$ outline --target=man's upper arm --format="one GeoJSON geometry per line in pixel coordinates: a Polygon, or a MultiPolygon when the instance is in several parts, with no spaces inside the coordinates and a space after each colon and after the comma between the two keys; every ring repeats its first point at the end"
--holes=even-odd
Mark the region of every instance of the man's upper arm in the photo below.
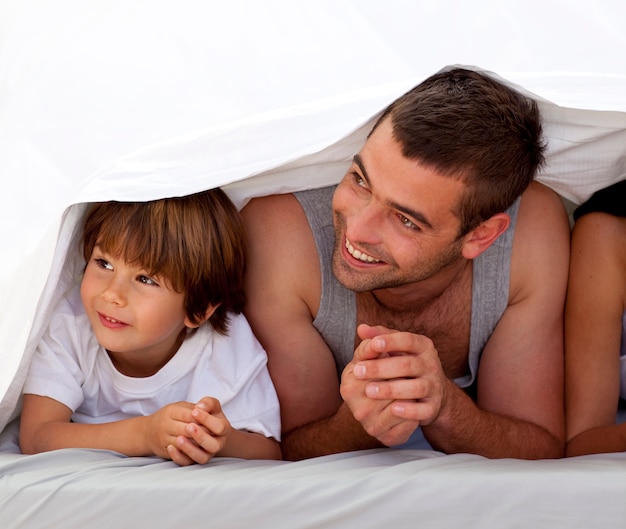
{"type": "Polygon", "coordinates": [[[319,303],[321,283],[318,255],[309,225],[299,204],[293,195],[277,195],[253,200],[242,211],[248,236],[249,256],[247,280],[247,301],[245,313],[254,331],[268,353],[268,365],[280,402],[283,433],[297,427],[333,414],[340,405],[339,384],[334,359],[328,347],[312,324],[319,303]]]}
{"type": "Polygon", "coordinates": [[[557,438],[563,441],[564,429],[563,386],[563,316],[569,261],[569,225],[565,211],[559,197],[551,191],[539,184],[533,184],[523,196],[518,216],[512,256],[509,304],[483,352],[479,369],[478,388],[478,403],[480,407],[492,412],[532,422],[544,428],[557,438]]]}

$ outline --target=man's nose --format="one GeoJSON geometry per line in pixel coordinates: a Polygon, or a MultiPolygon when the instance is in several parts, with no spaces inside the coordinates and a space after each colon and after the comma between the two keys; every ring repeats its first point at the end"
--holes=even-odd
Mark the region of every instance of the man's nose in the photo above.
{"type": "Polygon", "coordinates": [[[373,204],[366,204],[357,211],[353,212],[352,216],[346,220],[347,224],[347,231],[346,235],[350,241],[372,244],[379,244],[381,241],[381,231],[383,224],[383,215],[381,209],[373,204]]]}

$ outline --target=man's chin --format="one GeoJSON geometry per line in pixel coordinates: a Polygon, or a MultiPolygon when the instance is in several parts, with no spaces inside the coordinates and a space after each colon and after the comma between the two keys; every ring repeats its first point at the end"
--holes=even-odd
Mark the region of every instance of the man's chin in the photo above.
{"type": "Polygon", "coordinates": [[[362,274],[358,274],[351,271],[341,270],[334,267],[334,274],[339,283],[347,289],[358,293],[370,291],[379,288],[379,284],[377,282],[373,281],[371,277],[367,278],[362,277],[362,274]]]}
{"type": "Polygon", "coordinates": [[[358,267],[354,267],[349,264],[341,257],[333,255],[332,265],[333,273],[341,285],[348,289],[357,292],[366,292],[387,287],[386,282],[380,278],[380,273],[376,274],[375,268],[380,268],[381,264],[376,265],[366,264],[358,267]]]}

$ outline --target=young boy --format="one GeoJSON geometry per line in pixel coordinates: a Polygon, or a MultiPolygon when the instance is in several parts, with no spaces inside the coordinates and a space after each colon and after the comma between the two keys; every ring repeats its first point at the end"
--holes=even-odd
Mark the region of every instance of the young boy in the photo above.
{"type": "Polygon", "coordinates": [[[244,301],[244,278],[246,263],[245,235],[238,211],[222,190],[216,189],[190,196],[139,203],[106,202],[93,205],[85,218],[82,243],[86,265],[82,281],[62,299],[34,356],[25,385],[20,430],[21,452],[32,453],[72,447],[109,449],[131,456],[157,455],[183,465],[208,462],[213,456],[279,459],[280,418],[278,400],[266,367],[266,356],[241,313],[244,301]]]}

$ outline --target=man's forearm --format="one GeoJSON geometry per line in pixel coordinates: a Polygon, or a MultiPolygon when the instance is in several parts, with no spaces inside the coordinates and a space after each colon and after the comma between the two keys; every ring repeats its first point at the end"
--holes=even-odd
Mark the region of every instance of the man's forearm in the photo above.
{"type": "Polygon", "coordinates": [[[423,426],[424,435],[434,448],[445,453],[474,453],[490,458],[505,458],[530,459],[559,458],[564,456],[564,442],[539,425],[516,418],[495,414],[481,409],[466,395],[460,389],[455,392],[453,406],[450,412],[443,412],[438,419],[428,426],[423,426]]]}
{"type": "Polygon", "coordinates": [[[305,425],[283,434],[281,445],[283,459],[288,460],[298,460],[337,453],[375,448],[384,447],[380,442],[366,433],[359,422],[355,419],[347,406],[343,403],[333,416],[305,425]]]}

